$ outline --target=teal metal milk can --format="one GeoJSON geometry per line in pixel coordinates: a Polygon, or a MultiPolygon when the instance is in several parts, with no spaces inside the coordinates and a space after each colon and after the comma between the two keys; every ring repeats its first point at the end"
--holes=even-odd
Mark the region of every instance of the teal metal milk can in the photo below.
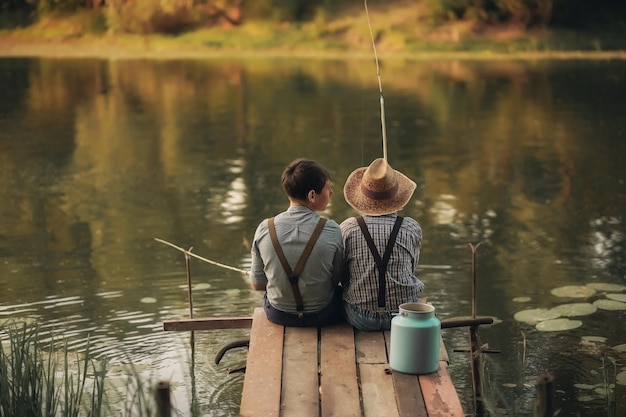
{"type": "Polygon", "coordinates": [[[441,328],[441,322],[435,315],[435,309],[431,304],[417,303],[404,303],[399,306],[399,314],[394,317],[391,322],[391,333],[389,363],[393,370],[409,374],[426,374],[436,372],[439,366],[439,355],[441,328]]]}

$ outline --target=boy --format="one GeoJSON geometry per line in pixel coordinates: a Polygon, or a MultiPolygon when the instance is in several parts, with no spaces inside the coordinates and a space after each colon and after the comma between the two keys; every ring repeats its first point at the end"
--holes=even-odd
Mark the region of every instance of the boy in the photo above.
{"type": "Polygon", "coordinates": [[[322,218],[315,212],[324,211],[330,202],[333,193],[330,175],[326,168],[313,160],[297,159],[288,165],[282,175],[282,186],[289,200],[289,208],[271,219],[263,220],[257,228],[252,246],[251,285],[254,290],[265,290],[264,309],[269,320],[275,323],[288,326],[320,326],[333,323],[341,316],[341,296],[338,286],[342,276],[343,258],[343,246],[340,228],[335,221],[322,218]]]}
{"type": "Polygon", "coordinates": [[[425,285],[414,274],[419,258],[422,239],[422,231],[420,226],[413,218],[397,216],[397,212],[407,204],[417,186],[412,180],[390,167],[384,158],[375,159],[368,167],[358,168],[350,174],[344,187],[344,196],[347,202],[362,215],[346,219],[340,225],[343,237],[347,279],[343,284],[344,314],[348,322],[358,329],[366,331],[386,330],[390,329],[392,316],[398,313],[400,303],[416,302],[425,285]]]}

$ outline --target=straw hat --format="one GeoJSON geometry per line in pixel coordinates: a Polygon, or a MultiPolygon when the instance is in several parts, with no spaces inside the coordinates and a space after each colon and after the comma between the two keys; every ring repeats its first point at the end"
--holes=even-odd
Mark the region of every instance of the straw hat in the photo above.
{"type": "Polygon", "coordinates": [[[375,216],[393,213],[403,208],[408,202],[418,185],[400,172],[395,170],[382,158],[377,158],[367,167],[362,167],[355,170],[349,175],[344,187],[344,199],[356,210],[361,214],[375,216]]]}

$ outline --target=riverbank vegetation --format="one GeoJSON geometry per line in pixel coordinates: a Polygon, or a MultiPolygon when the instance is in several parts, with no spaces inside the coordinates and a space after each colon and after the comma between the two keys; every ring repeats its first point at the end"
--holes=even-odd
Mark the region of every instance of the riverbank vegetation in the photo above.
{"type": "Polygon", "coordinates": [[[626,11],[626,3],[603,0],[592,2],[577,0],[371,0],[366,3],[359,0],[254,0],[0,0],[0,41],[6,44],[46,42],[51,45],[67,42],[75,46],[84,43],[101,47],[126,45],[156,50],[253,51],[370,53],[371,39],[364,9],[367,3],[377,50],[382,54],[405,54],[431,52],[458,52],[511,53],[581,51],[607,52],[626,49],[626,22],[620,18],[626,11]]]}
{"type": "Polygon", "coordinates": [[[0,335],[0,416],[25,417],[66,417],[89,416],[95,417],[108,415],[131,416],[154,415],[154,406],[151,395],[152,388],[143,383],[140,375],[129,366],[121,382],[117,381],[118,388],[107,376],[107,359],[97,359],[90,352],[88,343],[83,352],[71,352],[66,343],[61,340],[52,340],[48,337],[42,337],[36,325],[3,322],[0,335]],[[126,395],[123,401],[113,404],[110,399],[117,390],[122,390],[126,395]]]}

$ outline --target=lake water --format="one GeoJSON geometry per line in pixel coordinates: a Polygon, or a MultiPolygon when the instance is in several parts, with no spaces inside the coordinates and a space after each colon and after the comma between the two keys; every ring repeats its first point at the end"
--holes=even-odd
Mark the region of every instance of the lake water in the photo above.
{"type": "MultiPolygon", "coordinates": [[[[249,245],[258,222],[287,208],[279,177],[287,162],[302,156],[318,160],[331,170],[336,195],[325,215],[339,221],[355,214],[342,198],[342,188],[348,173],[382,155],[380,107],[375,62],[371,60],[130,60],[1,58],[0,73],[0,318],[40,323],[43,333],[65,338],[71,350],[82,351],[89,342],[92,354],[109,357],[113,377],[129,362],[149,381],[171,380],[174,404],[182,415],[236,416],[244,375],[227,371],[245,363],[245,349],[229,351],[219,365],[212,361],[217,350],[227,342],[247,336],[246,330],[196,332],[193,351],[188,333],[163,332],[162,321],[190,316],[184,255],[154,238],[163,239],[212,260],[246,270],[250,264],[249,245]]],[[[626,370],[626,311],[601,308],[589,315],[568,317],[583,322],[576,329],[546,332],[513,317],[523,309],[551,308],[566,303],[590,303],[624,297],[626,281],[626,117],[626,60],[459,61],[382,60],[381,75],[385,105],[388,161],[420,185],[403,215],[416,218],[425,230],[418,277],[427,285],[424,295],[443,319],[472,314],[472,243],[481,242],[476,254],[476,314],[496,317],[496,325],[480,328],[481,341],[500,353],[484,354],[484,393],[496,415],[533,416],[536,399],[535,378],[547,371],[554,375],[556,408],[565,416],[617,416],[626,414],[626,387],[618,375],[626,370]],[[594,294],[578,297],[553,295],[555,287],[589,285],[599,288],[594,294]]],[[[245,275],[191,259],[193,316],[247,316],[262,303],[262,294],[250,290],[245,275]]],[[[451,362],[451,373],[468,414],[473,413],[469,354],[460,351],[469,344],[466,329],[443,330],[451,362]]]]}

